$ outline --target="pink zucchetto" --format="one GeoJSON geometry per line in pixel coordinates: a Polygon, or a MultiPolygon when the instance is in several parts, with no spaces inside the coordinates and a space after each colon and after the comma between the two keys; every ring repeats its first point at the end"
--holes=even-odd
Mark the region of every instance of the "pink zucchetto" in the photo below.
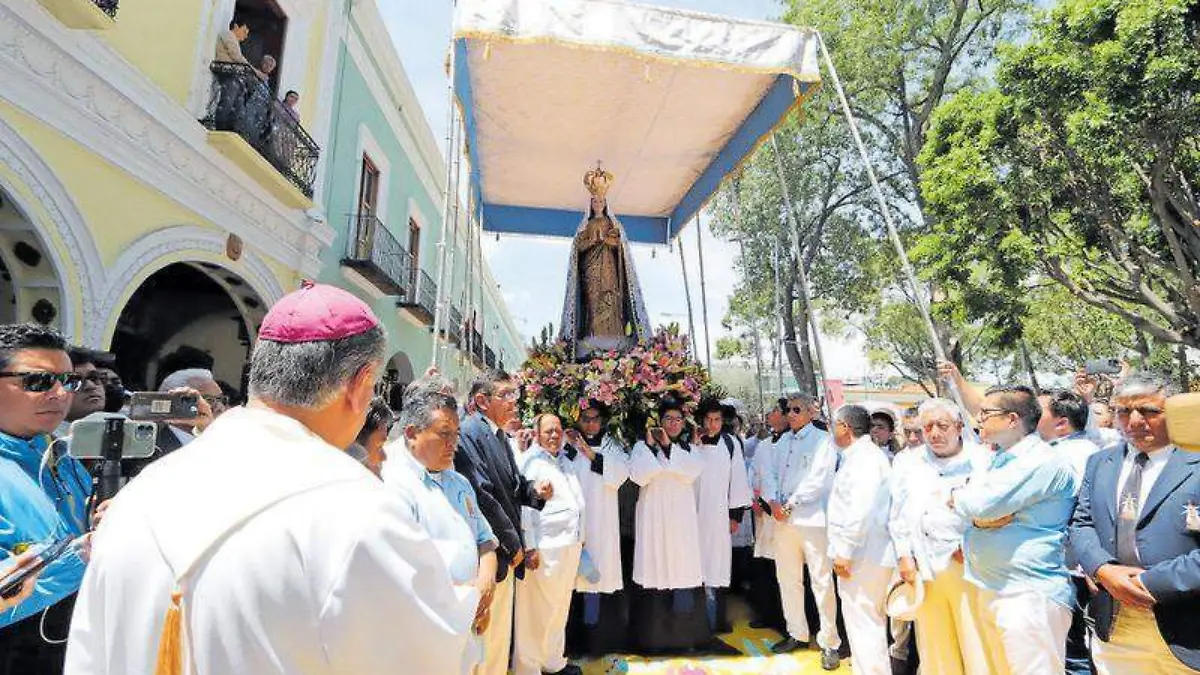
{"type": "Polygon", "coordinates": [[[339,340],[362,334],[381,324],[367,304],[347,291],[333,286],[305,281],[300,289],[285,296],[272,306],[263,320],[258,335],[260,339],[281,343],[324,342],[339,340]]]}

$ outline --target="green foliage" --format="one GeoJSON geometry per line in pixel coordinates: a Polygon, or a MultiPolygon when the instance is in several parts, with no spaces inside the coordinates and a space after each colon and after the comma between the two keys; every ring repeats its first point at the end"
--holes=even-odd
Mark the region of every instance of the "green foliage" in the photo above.
{"type": "MultiPolygon", "coordinates": [[[[1062,297],[1041,298],[1030,290],[1052,280],[1074,298],[1163,342],[1200,346],[1200,209],[1196,196],[1200,191],[1200,2],[1185,0],[1064,0],[1038,22],[1030,42],[1003,51],[994,88],[962,92],[938,110],[920,161],[923,168],[922,193],[936,224],[913,251],[929,276],[960,292],[969,318],[996,323],[1010,340],[1031,328],[1029,319],[1044,310],[1033,306],[1034,299],[1062,307],[1062,297]]],[[[1130,330],[1095,313],[1075,314],[1105,334],[1102,340],[1128,340],[1130,330]]],[[[1059,331],[1070,352],[1087,346],[1059,331]]]]}

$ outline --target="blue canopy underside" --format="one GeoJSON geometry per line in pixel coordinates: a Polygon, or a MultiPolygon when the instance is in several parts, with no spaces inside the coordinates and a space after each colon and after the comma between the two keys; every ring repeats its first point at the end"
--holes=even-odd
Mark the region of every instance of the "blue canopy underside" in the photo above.
{"type": "MultiPolygon", "coordinates": [[[[617,213],[631,242],[651,244],[665,244],[676,237],[720,187],[722,183],[756,148],[761,139],[775,128],[795,105],[797,96],[804,97],[813,85],[785,74],[779,76],[763,98],[674,208],[669,216],[653,216],[617,213]]],[[[583,212],[508,204],[490,204],[482,198],[483,173],[478,154],[474,100],[468,63],[468,40],[460,38],[455,41],[456,58],[455,89],[465,128],[470,169],[469,188],[476,204],[480,204],[484,231],[510,234],[574,238],[583,212]]]]}

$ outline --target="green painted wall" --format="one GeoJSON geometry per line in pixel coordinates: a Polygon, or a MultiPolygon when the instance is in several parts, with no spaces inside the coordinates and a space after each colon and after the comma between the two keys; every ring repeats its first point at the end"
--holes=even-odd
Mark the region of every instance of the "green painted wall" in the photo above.
{"type": "MultiPolygon", "coordinates": [[[[398,241],[407,248],[409,219],[415,217],[421,225],[419,267],[433,279],[437,278],[437,249],[442,227],[442,200],[439,192],[430,194],[413,163],[421,159],[407,156],[399,134],[409,134],[407,127],[394,129],[343,42],[339,50],[338,79],[332,117],[331,139],[326,152],[324,206],[328,222],[337,232],[337,238],[324,254],[322,281],[344,287],[370,303],[388,331],[391,353],[403,352],[411,362],[415,376],[419,377],[432,361],[432,329],[396,305],[397,296],[376,297],[347,279],[341,261],[346,254],[351,218],[358,206],[364,135],[377,147],[367,151],[377,163],[384,164],[380,195],[386,194],[379,218],[398,241]]],[[[487,336],[486,343],[498,353],[508,354],[504,365],[512,370],[523,361],[524,346],[519,336],[503,329],[487,336]]],[[[469,378],[469,367],[451,344],[443,371],[450,377],[462,380],[469,378]]],[[[451,299],[461,308],[465,239],[454,245],[459,257],[451,299]]],[[[489,303],[483,308],[487,327],[508,325],[507,308],[489,303]]],[[[348,30],[357,30],[352,22],[348,30]]]]}

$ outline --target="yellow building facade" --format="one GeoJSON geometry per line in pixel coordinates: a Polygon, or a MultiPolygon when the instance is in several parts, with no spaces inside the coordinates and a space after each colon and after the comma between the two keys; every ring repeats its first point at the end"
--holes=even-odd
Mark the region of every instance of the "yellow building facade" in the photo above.
{"type": "Polygon", "coordinates": [[[320,151],[330,131],[330,106],[319,104],[335,90],[337,37],[346,25],[346,3],[307,0],[7,0],[0,5],[0,323],[34,321],[58,326],[75,344],[114,351],[128,388],[153,387],[165,363],[184,346],[210,354],[217,377],[239,390],[250,342],[267,307],[306,278],[319,277],[322,252],[335,238],[321,210],[320,151]],[[279,65],[267,78],[244,77],[249,66],[222,76],[213,64],[216,43],[235,19],[251,28],[240,48],[256,69],[270,53],[279,65]],[[299,93],[299,104],[285,111],[279,99],[289,90],[299,93]],[[222,85],[222,78],[238,77],[235,90],[222,85]]]}

